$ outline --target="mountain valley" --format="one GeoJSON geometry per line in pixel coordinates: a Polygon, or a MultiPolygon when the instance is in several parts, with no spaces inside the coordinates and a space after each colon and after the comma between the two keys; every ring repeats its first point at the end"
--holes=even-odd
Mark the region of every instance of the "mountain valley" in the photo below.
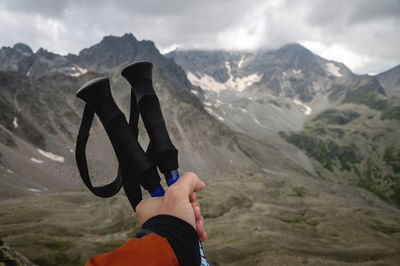
{"type": "MultiPolygon", "coordinates": [[[[206,222],[209,239],[203,244],[211,265],[397,265],[400,261],[400,144],[398,134],[400,127],[400,66],[375,76],[355,75],[345,65],[319,57],[299,44],[288,44],[276,50],[242,51],[175,51],[162,56],[152,41],[139,41],[130,33],[120,37],[107,36],[99,43],[84,49],[77,55],[58,55],[40,48],[36,53],[26,44],[0,48],[0,239],[38,265],[81,265],[89,256],[110,250],[125,242],[140,227],[123,192],[110,199],[97,198],[88,191],[81,181],[75,164],[74,147],[84,105],[74,94],[80,85],[95,77],[106,76],[110,77],[113,95],[125,115],[129,113],[130,87],[120,74],[124,66],[133,61],[153,61],[153,79],[172,141],[178,147],[181,171],[195,171],[208,185],[198,196],[206,222]]],[[[94,184],[105,184],[116,174],[117,160],[99,120],[94,120],[87,152],[89,167],[94,184]]],[[[139,123],[139,139],[144,147],[148,143],[143,124],[139,123]]]]}

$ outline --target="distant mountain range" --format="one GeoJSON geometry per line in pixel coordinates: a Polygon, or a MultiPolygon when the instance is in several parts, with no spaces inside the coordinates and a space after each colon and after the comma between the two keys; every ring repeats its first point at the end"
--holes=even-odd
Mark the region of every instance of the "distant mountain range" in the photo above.
{"type": "Polygon", "coordinates": [[[312,175],[324,179],[361,186],[393,202],[400,204],[400,144],[398,136],[400,128],[400,65],[378,76],[355,75],[343,64],[321,58],[300,45],[296,43],[286,45],[276,50],[262,50],[253,52],[203,51],[174,51],[166,55],[183,67],[193,85],[199,87],[191,92],[197,96],[209,113],[237,132],[248,135],[273,148],[270,152],[283,154],[290,160],[301,166],[312,175]],[[307,159],[302,154],[289,149],[283,140],[290,142],[306,153],[307,159]]]}
{"type": "MultiPolygon", "coordinates": [[[[151,41],[139,41],[130,33],[121,37],[107,36],[99,43],[83,50],[77,55],[60,56],[40,48],[35,54],[29,46],[21,43],[0,49],[0,76],[2,117],[0,121],[2,193],[2,197],[28,193],[40,193],[51,187],[79,185],[73,154],[74,144],[83,104],[73,96],[75,91],[84,81],[99,75],[111,76],[113,92],[125,112],[129,109],[129,88],[119,74],[123,66],[129,62],[145,60],[155,64],[155,85],[160,97],[169,130],[182,155],[181,162],[183,169],[192,169],[206,175],[248,167],[280,172],[288,169],[300,169],[312,177],[362,186],[386,199],[393,199],[396,203],[400,192],[397,153],[400,157],[400,146],[396,133],[399,129],[400,111],[400,66],[376,76],[361,76],[353,74],[345,65],[319,57],[297,43],[286,45],[276,50],[262,50],[253,52],[203,51],[174,51],[163,57],[151,41]]],[[[102,167],[93,170],[100,182],[112,175],[116,163],[111,148],[105,153],[93,143],[93,164],[109,160],[112,167],[102,167]]],[[[101,139],[105,132],[98,126],[94,135],[101,139]]]]}

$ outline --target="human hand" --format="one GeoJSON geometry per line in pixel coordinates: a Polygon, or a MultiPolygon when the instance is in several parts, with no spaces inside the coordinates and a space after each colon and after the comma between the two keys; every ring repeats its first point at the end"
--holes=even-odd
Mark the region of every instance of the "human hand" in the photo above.
{"type": "Polygon", "coordinates": [[[205,188],[205,183],[200,180],[194,173],[188,172],[182,175],[177,181],[176,183],[167,188],[164,197],[155,197],[142,200],[136,207],[136,214],[140,224],[141,225],[154,216],[161,214],[171,215],[181,219],[189,223],[195,228],[200,241],[204,241],[208,238],[204,228],[204,219],[201,213],[200,205],[196,200],[196,192],[200,191],[205,188]]]}

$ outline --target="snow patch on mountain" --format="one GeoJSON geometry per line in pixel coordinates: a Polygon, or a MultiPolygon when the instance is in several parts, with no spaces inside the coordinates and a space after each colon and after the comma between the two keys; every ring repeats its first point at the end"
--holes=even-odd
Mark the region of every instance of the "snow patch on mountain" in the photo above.
{"type": "Polygon", "coordinates": [[[205,107],[204,109],[211,115],[215,117],[221,121],[224,121],[224,118],[219,115],[212,110],[211,108],[205,107]]]}
{"type": "Polygon", "coordinates": [[[204,90],[219,92],[223,90],[227,90],[227,89],[235,91],[240,92],[244,90],[253,84],[261,80],[262,76],[257,73],[252,74],[244,77],[234,77],[231,73],[231,68],[229,62],[224,62],[228,72],[229,78],[225,83],[221,83],[217,81],[212,77],[206,74],[200,76],[200,78],[188,70],[187,74],[188,78],[191,83],[196,86],[200,86],[204,90]]]}
{"type": "Polygon", "coordinates": [[[301,74],[302,73],[301,69],[295,70],[297,69],[293,69],[292,72],[296,75],[301,74]]]}
{"type": "Polygon", "coordinates": [[[256,124],[261,125],[260,121],[256,120],[258,119],[253,118],[253,120],[256,124]]]}
{"type": "Polygon", "coordinates": [[[187,73],[187,76],[189,80],[192,84],[196,86],[200,86],[203,90],[209,90],[218,92],[223,90],[227,88],[223,84],[216,81],[215,80],[215,79],[210,76],[206,74],[203,75],[199,78],[191,72],[189,70],[187,73]]]}
{"type": "Polygon", "coordinates": [[[238,60],[237,66],[239,70],[242,66],[244,62],[244,56],[242,56],[240,60],[239,62],[238,60]]]}
{"type": "Polygon", "coordinates": [[[227,69],[228,75],[231,76],[231,69],[230,64],[227,60],[225,63],[225,65],[227,69]]]}
{"type": "Polygon", "coordinates": [[[41,164],[45,163],[44,162],[35,158],[31,157],[30,160],[35,163],[41,164]]]}
{"type": "Polygon", "coordinates": [[[298,100],[294,99],[293,101],[295,104],[300,106],[303,107],[303,111],[305,115],[311,115],[312,111],[312,108],[308,106],[302,102],[298,100]]]}
{"type": "Polygon", "coordinates": [[[51,160],[59,162],[64,162],[64,157],[54,154],[53,153],[44,151],[40,149],[36,150],[43,156],[51,160]]]}
{"type": "Polygon", "coordinates": [[[71,71],[73,71],[73,73],[69,74],[69,75],[73,77],[77,77],[87,73],[88,71],[88,70],[84,68],[79,68],[81,67],[74,65],[76,66],[71,67],[71,71]]]}
{"type": "Polygon", "coordinates": [[[14,128],[18,128],[19,126],[17,117],[14,117],[13,124],[14,128]]]}
{"type": "Polygon", "coordinates": [[[341,67],[339,67],[333,63],[332,62],[328,62],[327,64],[326,62],[327,70],[328,72],[333,75],[337,77],[341,77],[344,75],[339,72],[340,68],[341,67]]]}
{"type": "Polygon", "coordinates": [[[39,189],[29,188],[26,190],[33,192],[39,193],[42,191],[39,189]]]}

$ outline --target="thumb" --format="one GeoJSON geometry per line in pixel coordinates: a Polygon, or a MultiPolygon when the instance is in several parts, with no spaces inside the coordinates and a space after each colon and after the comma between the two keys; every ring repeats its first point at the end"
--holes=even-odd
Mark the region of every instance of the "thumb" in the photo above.
{"type": "Polygon", "coordinates": [[[206,186],[205,183],[198,178],[197,175],[192,172],[187,172],[182,175],[174,185],[178,187],[182,194],[188,197],[192,192],[197,192],[202,190],[206,186]]]}

